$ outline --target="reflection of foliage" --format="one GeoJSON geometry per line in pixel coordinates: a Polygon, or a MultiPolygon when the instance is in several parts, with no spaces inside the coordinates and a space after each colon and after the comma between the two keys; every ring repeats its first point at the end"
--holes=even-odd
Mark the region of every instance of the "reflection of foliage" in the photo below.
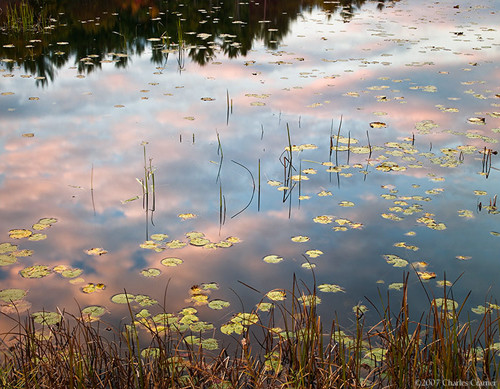
{"type": "MultiPolygon", "coordinates": [[[[191,60],[201,65],[208,63],[221,53],[230,58],[246,55],[255,41],[260,41],[270,49],[276,49],[283,39],[289,33],[291,23],[303,12],[308,12],[320,7],[330,17],[338,12],[344,21],[348,22],[367,0],[345,0],[325,4],[320,0],[279,0],[261,3],[217,2],[198,0],[189,5],[176,1],[166,3],[155,0],[117,0],[97,1],[83,0],[68,2],[61,0],[23,0],[34,9],[39,11],[34,20],[40,20],[42,14],[51,23],[43,27],[44,32],[40,34],[30,30],[14,34],[7,28],[5,15],[0,15],[4,33],[0,39],[0,58],[9,60],[4,64],[10,71],[16,66],[22,66],[26,72],[39,77],[37,81],[43,85],[54,78],[57,69],[63,67],[73,55],[80,74],[101,68],[101,60],[110,60],[118,67],[126,67],[127,56],[108,56],[109,53],[133,55],[143,53],[150,44],[147,39],[161,37],[160,41],[152,42],[151,61],[163,67],[169,59],[169,53],[176,52],[175,58],[181,69],[185,52],[191,60]],[[57,42],[69,42],[68,46],[59,46],[57,42]]],[[[0,0],[0,8],[5,10],[6,0],[0,0]]],[[[383,8],[385,2],[378,1],[378,7],[383,8]]]]}

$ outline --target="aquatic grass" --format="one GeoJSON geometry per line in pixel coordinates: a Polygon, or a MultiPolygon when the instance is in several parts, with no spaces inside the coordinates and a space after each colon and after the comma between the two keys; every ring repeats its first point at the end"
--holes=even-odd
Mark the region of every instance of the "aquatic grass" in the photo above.
{"type": "Polygon", "coordinates": [[[35,30],[37,26],[34,21],[34,10],[28,2],[23,1],[18,4],[7,4],[6,11],[6,16],[7,20],[6,25],[7,29],[16,32],[25,32],[31,30],[35,30]]]}
{"type": "Polygon", "coordinates": [[[202,335],[196,332],[184,332],[175,327],[136,317],[129,301],[128,308],[131,323],[115,328],[102,321],[92,321],[84,314],[75,316],[61,311],[61,320],[55,324],[35,323],[34,318],[8,317],[15,324],[8,332],[1,334],[0,382],[4,388],[37,387],[94,388],[143,388],[160,387],[183,388],[384,388],[418,388],[420,382],[440,382],[444,388],[460,381],[475,388],[474,382],[495,384],[499,373],[498,342],[500,318],[496,309],[486,309],[480,320],[462,319],[467,296],[461,305],[454,303],[452,291],[445,288],[441,299],[428,296],[429,306],[427,312],[419,313],[416,320],[412,318],[408,301],[409,283],[407,274],[403,281],[403,290],[394,310],[388,294],[386,299],[372,306],[380,315],[379,322],[368,328],[363,310],[355,309],[353,325],[348,328],[341,327],[337,316],[326,326],[318,311],[318,299],[314,277],[311,288],[294,277],[286,300],[276,304],[268,313],[259,312],[259,322],[245,327],[241,335],[224,339],[225,346],[214,352],[204,349],[202,345],[190,342],[190,335],[202,335]]]}

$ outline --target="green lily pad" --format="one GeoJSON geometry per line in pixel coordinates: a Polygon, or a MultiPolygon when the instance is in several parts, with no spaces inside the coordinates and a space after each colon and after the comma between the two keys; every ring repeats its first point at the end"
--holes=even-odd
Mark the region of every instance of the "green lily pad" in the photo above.
{"type": "Polygon", "coordinates": [[[26,296],[27,292],[25,290],[21,289],[2,289],[4,290],[0,290],[0,300],[2,300],[6,302],[18,301],[22,299],[26,296]]]}
{"type": "Polygon", "coordinates": [[[78,268],[72,268],[68,266],[64,265],[58,265],[53,268],[54,272],[58,273],[65,278],[75,278],[79,276],[83,273],[83,270],[78,268]]]}
{"type": "Polygon", "coordinates": [[[305,254],[309,256],[311,258],[316,258],[323,254],[323,252],[321,250],[313,249],[305,252],[305,254]]]}
{"type": "Polygon", "coordinates": [[[20,271],[21,276],[25,278],[41,278],[51,274],[52,271],[48,266],[44,265],[35,265],[27,267],[20,271]]]}
{"type": "Polygon", "coordinates": [[[62,316],[58,313],[54,312],[47,312],[41,311],[43,312],[36,312],[32,314],[33,319],[34,317],[34,322],[37,323],[47,325],[53,325],[58,323],[62,320],[62,316]]]}
{"type": "Polygon", "coordinates": [[[345,292],[345,289],[342,287],[337,285],[331,284],[322,284],[318,286],[318,290],[325,293],[329,292],[330,293],[345,292]]]}
{"type": "Polygon", "coordinates": [[[156,234],[152,234],[150,238],[155,241],[162,241],[168,238],[168,235],[160,233],[156,234]]]}
{"type": "Polygon", "coordinates": [[[136,295],[135,297],[135,301],[141,306],[151,306],[157,304],[159,302],[146,295],[136,295]]]}
{"type": "Polygon", "coordinates": [[[161,264],[168,267],[172,267],[177,266],[183,263],[183,260],[175,257],[168,257],[161,260],[161,264]]]}
{"type": "Polygon", "coordinates": [[[196,237],[190,239],[189,243],[194,246],[204,246],[210,243],[210,240],[205,238],[200,237],[196,237]]]}
{"type": "Polygon", "coordinates": [[[89,255],[98,256],[104,255],[108,252],[102,248],[93,248],[84,251],[89,255]]]}
{"type": "Polygon", "coordinates": [[[182,248],[186,246],[188,244],[179,240],[173,240],[171,241],[166,243],[165,245],[169,248],[175,249],[178,248],[182,248]]]}
{"type": "Polygon", "coordinates": [[[230,323],[225,324],[220,327],[220,331],[224,334],[229,335],[233,333],[233,332],[237,334],[242,334],[242,333],[244,329],[243,325],[240,323],[228,322],[230,323]]]}
{"type": "Polygon", "coordinates": [[[45,225],[49,225],[49,226],[57,222],[57,219],[55,218],[43,218],[39,220],[37,224],[45,225]]]}
{"type": "Polygon", "coordinates": [[[131,294],[119,293],[121,294],[117,294],[111,297],[111,301],[118,304],[127,304],[127,303],[135,301],[135,295],[131,294]]]}
{"type": "Polygon", "coordinates": [[[33,255],[34,251],[32,250],[27,249],[23,249],[21,250],[17,250],[12,253],[13,256],[20,257],[27,257],[33,255]]]}
{"type": "Polygon", "coordinates": [[[266,297],[274,301],[282,301],[286,299],[286,292],[283,290],[272,290],[266,294],[266,297]]]}
{"type": "Polygon", "coordinates": [[[3,254],[13,252],[17,250],[19,246],[15,245],[11,245],[13,244],[6,242],[8,243],[1,243],[0,246],[0,254],[3,254]]]}
{"type": "Polygon", "coordinates": [[[32,231],[25,229],[13,229],[9,231],[9,236],[14,239],[19,239],[26,238],[32,235],[33,233],[32,231]]]}
{"type": "Polygon", "coordinates": [[[0,254],[0,266],[7,266],[13,264],[17,262],[17,257],[16,257],[12,255],[4,254],[0,254]]]}
{"type": "Polygon", "coordinates": [[[404,285],[403,283],[391,283],[388,287],[389,289],[394,290],[398,290],[398,291],[402,289],[404,285]]]}
{"type": "Polygon", "coordinates": [[[217,340],[214,338],[213,338],[202,339],[201,344],[202,348],[213,351],[219,348],[217,340]]]}
{"type": "Polygon", "coordinates": [[[202,283],[200,286],[201,289],[206,290],[217,290],[219,289],[219,285],[215,282],[211,282],[209,283],[202,283]]]}
{"type": "Polygon", "coordinates": [[[147,268],[149,269],[145,269],[140,272],[144,277],[148,277],[148,278],[160,276],[161,272],[159,269],[153,268],[147,268]]]}
{"type": "Polygon", "coordinates": [[[144,349],[141,352],[141,357],[145,358],[146,359],[158,358],[160,355],[160,349],[155,347],[152,347],[144,349]]]}
{"type": "Polygon", "coordinates": [[[272,255],[268,255],[263,258],[263,262],[264,261],[267,263],[278,263],[282,261],[283,259],[283,258],[277,255],[273,254],[272,255]]]}
{"type": "Polygon", "coordinates": [[[387,263],[392,265],[395,267],[404,267],[408,265],[408,261],[405,260],[396,255],[388,254],[389,255],[384,255],[384,257],[387,263]]]}
{"type": "Polygon", "coordinates": [[[34,234],[28,238],[28,240],[33,241],[38,241],[43,240],[47,238],[47,235],[45,234],[40,233],[36,233],[34,234]]]}
{"type": "Polygon", "coordinates": [[[208,307],[215,310],[220,310],[229,306],[230,306],[230,303],[226,301],[217,299],[216,300],[212,300],[208,303],[208,307]]]}
{"type": "Polygon", "coordinates": [[[317,305],[321,303],[321,298],[317,297],[319,296],[307,295],[303,295],[298,298],[298,300],[305,306],[317,305]]]}
{"type": "Polygon", "coordinates": [[[106,308],[102,306],[89,306],[81,310],[82,315],[84,315],[92,317],[97,318],[103,315],[107,312],[106,308]]]}
{"type": "Polygon", "coordinates": [[[92,283],[88,283],[88,284],[82,287],[82,292],[88,294],[103,290],[106,288],[105,284],[101,283],[96,283],[98,284],[92,283]]]}
{"type": "Polygon", "coordinates": [[[262,302],[258,304],[257,305],[257,310],[261,311],[266,312],[270,311],[274,306],[274,304],[272,303],[268,303],[262,302]]]}

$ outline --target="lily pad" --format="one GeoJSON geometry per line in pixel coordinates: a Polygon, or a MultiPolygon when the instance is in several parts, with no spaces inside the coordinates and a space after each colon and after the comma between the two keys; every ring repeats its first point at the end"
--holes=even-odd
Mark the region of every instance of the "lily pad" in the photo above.
{"type": "Polygon", "coordinates": [[[96,283],[98,284],[92,283],[88,283],[88,284],[82,287],[82,292],[88,294],[103,290],[106,288],[105,284],[101,283],[96,283]]]}
{"type": "Polygon", "coordinates": [[[11,265],[17,262],[17,257],[14,256],[9,254],[0,254],[0,266],[6,266],[11,265]]]}
{"type": "Polygon", "coordinates": [[[44,265],[34,265],[25,268],[20,271],[20,275],[25,278],[41,278],[51,274],[52,271],[48,266],[44,265]]]}
{"type": "Polygon", "coordinates": [[[28,240],[33,241],[38,241],[43,240],[47,238],[47,235],[45,234],[40,233],[36,233],[34,234],[28,238],[28,240]]]}
{"type": "Polygon", "coordinates": [[[90,249],[85,251],[88,255],[99,256],[103,255],[107,253],[107,251],[102,248],[92,248],[90,249]]]}
{"type": "Polygon", "coordinates": [[[267,263],[278,263],[282,261],[283,259],[283,258],[277,255],[273,254],[272,255],[268,255],[263,258],[263,261],[267,263]]]}
{"type": "Polygon", "coordinates": [[[217,299],[218,300],[212,300],[208,303],[208,307],[215,310],[220,310],[229,306],[230,306],[230,303],[226,301],[217,299]]]}
{"type": "Polygon", "coordinates": [[[35,323],[37,323],[47,325],[53,325],[58,323],[62,320],[62,316],[58,313],[54,312],[47,312],[43,311],[41,312],[36,312],[32,314],[35,323]]]}
{"type": "Polygon", "coordinates": [[[90,316],[92,318],[98,318],[103,315],[107,312],[106,308],[102,306],[89,306],[81,310],[82,315],[86,316],[90,316]]]}
{"type": "Polygon", "coordinates": [[[17,250],[18,248],[18,246],[17,245],[13,245],[10,243],[1,243],[0,246],[0,254],[3,254],[12,252],[17,250]]]}
{"type": "Polygon", "coordinates": [[[160,276],[161,272],[159,269],[153,268],[147,268],[149,269],[145,269],[140,272],[144,277],[148,277],[148,278],[160,276]]]}
{"type": "Polygon", "coordinates": [[[318,286],[318,290],[322,292],[336,293],[339,292],[345,292],[345,289],[342,287],[338,285],[332,284],[322,284],[318,286]]]}
{"type": "Polygon", "coordinates": [[[310,238],[306,236],[299,235],[291,238],[292,241],[295,242],[306,242],[310,240],[310,238]]]}
{"type": "Polygon", "coordinates": [[[174,267],[179,265],[183,263],[183,260],[175,257],[168,257],[161,260],[161,264],[168,267],[174,267]]]}
{"type": "Polygon", "coordinates": [[[286,299],[286,292],[283,290],[278,290],[273,290],[267,293],[266,296],[268,298],[271,300],[276,301],[282,301],[286,299]]]}
{"type": "Polygon", "coordinates": [[[0,290],[0,300],[7,302],[17,301],[22,299],[26,296],[27,292],[25,290],[21,289],[2,289],[4,290],[0,290]]]}
{"type": "Polygon", "coordinates": [[[126,304],[135,301],[135,295],[131,294],[119,293],[121,294],[117,294],[111,297],[111,301],[118,304],[126,304]]]}
{"type": "Polygon", "coordinates": [[[32,231],[25,229],[13,229],[9,231],[9,236],[14,239],[20,239],[30,237],[33,233],[32,231]]]}

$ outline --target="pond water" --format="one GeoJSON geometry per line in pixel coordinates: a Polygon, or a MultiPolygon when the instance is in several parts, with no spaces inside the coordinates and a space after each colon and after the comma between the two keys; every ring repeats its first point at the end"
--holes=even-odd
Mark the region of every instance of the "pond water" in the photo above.
{"type": "MultiPolygon", "coordinates": [[[[420,272],[428,294],[441,298],[444,280],[453,283],[454,298],[460,302],[471,290],[467,310],[499,297],[500,228],[496,205],[499,178],[497,149],[500,136],[500,32],[498,28],[499,2],[485,1],[468,5],[453,1],[262,1],[258,2],[178,1],[159,2],[93,1],[73,2],[70,10],[59,2],[48,2],[42,34],[5,32],[0,36],[0,225],[1,243],[0,289],[23,289],[27,296],[14,302],[20,311],[70,311],[96,305],[107,308],[103,320],[113,323],[128,317],[126,305],[113,302],[111,297],[124,292],[148,296],[160,304],[132,302],[134,314],[146,308],[152,314],[195,306],[200,317],[221,326],[236,312],[251,312],[271,289],[291,289],[294,275],[308,287],[319,286],[320,313],[328,318],[336,312],[345,327],[354,321],[353,306],[366,305],[373,324],[377,317],[368,300],[378,301],[379,291],[395,300],[401,297],[400,284],[409,272],[410,301],[417,313],[429,306],[416,272],[420,272]],[[206,302],[224,300],[231,304],[218,311],[207,307],[206,302]]],[[[1,311],[15,313],[6,296],[1,311]]],[[[2,330],[12,325],[8,319],[0,318],[2,330]]]]}

